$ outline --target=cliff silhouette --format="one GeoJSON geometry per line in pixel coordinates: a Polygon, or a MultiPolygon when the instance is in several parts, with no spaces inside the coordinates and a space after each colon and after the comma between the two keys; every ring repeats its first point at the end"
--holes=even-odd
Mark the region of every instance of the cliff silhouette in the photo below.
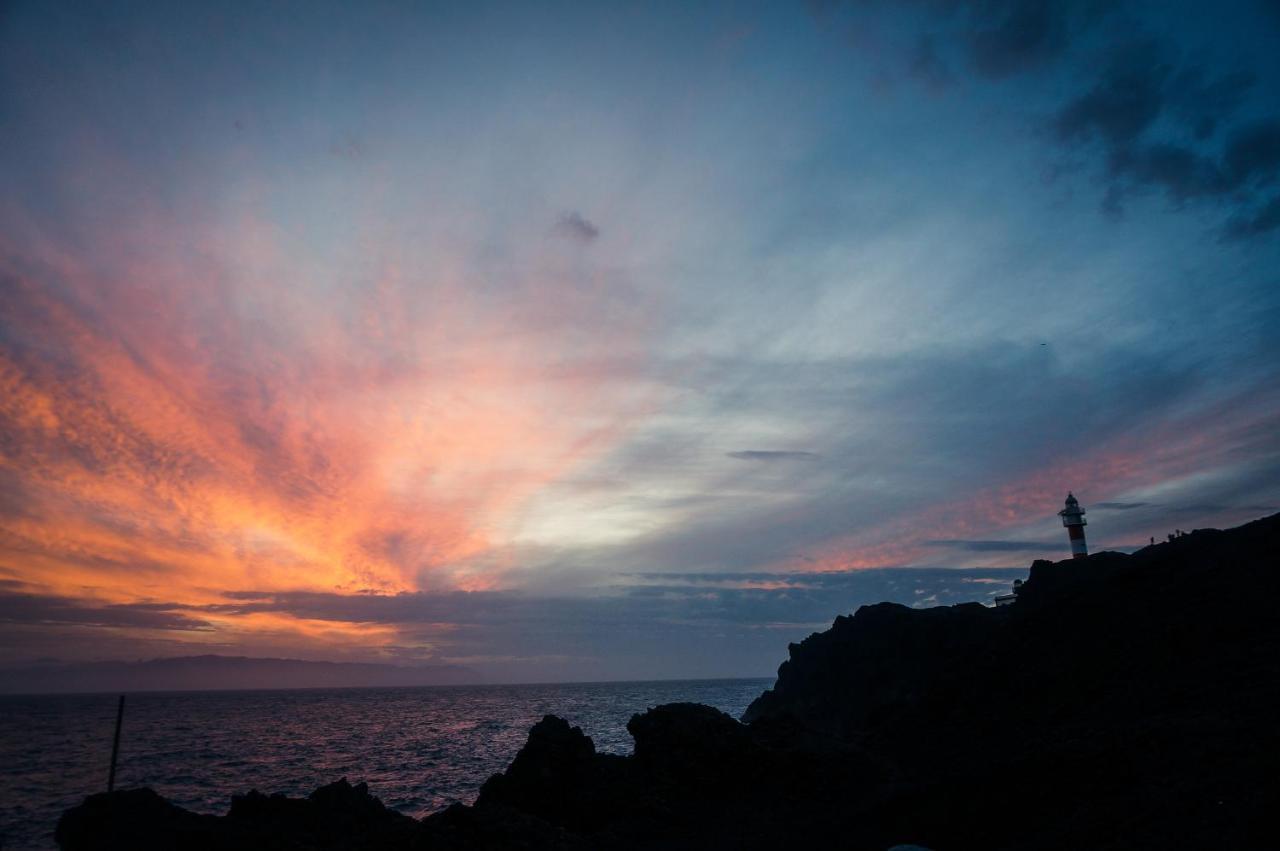
{"type": "Polygon", "coordinates": [[[456,805],[417,822],[386,809],[362,787],[339,781],[300,801],[255,793],[235,798],[227,816],[189,814],[146,789],[91,796],[63,816],[56,837],[65,850],[132,848],[645,849],[834,847],[878,849],[909,843],[936,849],[1076,849],[1268,847],[1277,843],[1271,810],[1280,796],[1280,622],[1276,615],[1280,514],[1227,531],[1203,530],[1126,555],[1102,552],[1081,560],[1035,561],[1014,605],[996,608],[972,604],[918,610],[887,603],[864,607],[790,648],[775,683],[737,720],[706,706],[673,703],[634,716],[628,726],[636,744],[632,756],[597,754],[590,738],[555,715],[542,719],[508,769],[485,783],[474,806],[456,805]]]}

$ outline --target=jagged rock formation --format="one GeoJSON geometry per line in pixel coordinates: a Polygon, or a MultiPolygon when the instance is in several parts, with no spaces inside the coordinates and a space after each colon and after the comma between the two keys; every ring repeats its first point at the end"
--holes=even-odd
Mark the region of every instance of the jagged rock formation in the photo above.
{"type": "Polygon", "coordinates": [[[414,819],[386,808],[362,783],[352,786],[345,778],[317,789],[307,799],[292,799],[282,795],[266,796],[255,791],[233,797],[229,812],[223,817],[195,814],[167,802],[149,788],[92,795],[81,805],[68,811],[59,822],[55,836],[60,848],[99,848],[168,851],[187,849],[194,851],[245,851],[249,849],[359,849],[406,848],[418,825],[414,819]]]}
{"type": "Polygon", "coordinates": [[[1202,531],[1126,556],[1109,552],[1062,563],[1036,561],[1015,605],[991,610],[975,604],[920,610],[889,604],[870,606],[793,646],[774,686],[750,706],[744,725],[709,707],[683,703],[659,707],[631,719],[636,752],[630,758],[599,754],[582,731],[553,716],[544,717],[507,771],[488,780],[473,807],[455,806],[417,823],[387,811],[361,788],[341,784],[328,801],[319,789],[307,802],[249,795],[220,818],[188,814],[143,789],[92,798],[65,814],[57,836],[64,849],[145,848],[707,848],[835,847],[881,849],[908,842],[934,848],[1030,849],[1268,847],[1276,842],[1269,812],[1280,791],[1280,622],[1275,615],[1280,514],[1230,531],[1202,531]]]}

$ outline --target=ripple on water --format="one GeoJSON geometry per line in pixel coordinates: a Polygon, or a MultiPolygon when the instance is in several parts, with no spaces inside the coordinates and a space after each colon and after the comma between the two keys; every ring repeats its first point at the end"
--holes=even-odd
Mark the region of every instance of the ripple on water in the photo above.
{"type": "MultiPolygon", "coordinates": [[[[695,701],[718,707],[737,717],[768,683],[765,679],[642,683],[148,694],[129,695],[117,782],[124,787],[148,785],[180,805],[201,812],[224,812],[232,795],[251,789],[300,795],[345,775],[353,782],[365,781],[386,804],[417,818],[455,802],[470,803],[487,777],[505,767],[525,740],[529,727],[548,713],[560,714],[592,736],[599,751],[630,754],[632,741],[624,728],[631,715],[664,702],[695,701]]],[[[5,851],[53,848],[52,829],[60,812],[105,786],[116,700],[115,696],[0,697],[0,821],[5,851]]]]}

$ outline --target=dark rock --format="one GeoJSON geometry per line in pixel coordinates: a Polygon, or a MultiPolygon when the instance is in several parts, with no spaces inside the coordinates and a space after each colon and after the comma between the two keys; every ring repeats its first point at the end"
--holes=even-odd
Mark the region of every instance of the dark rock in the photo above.
{"type": "Polygon", "coordinates": [[[863,607],[852,617],[839,617],[828,632],[815,634],[790,648],[791,658],[780,667],[777,685],[753,702],[744,715],[745,721],[792,716],[828,733],[849,737],[868,731],[883,723],[927,723],[938,718],[904,717],[903,712],[917,716],[923,693],[945,688],[947,683],[970,675],[968,668],[972,659],[990,645],[1001,624],[1004,609],[989,609],[977,603],[918,610],[891,603],[863,607]]]}
{"type": "Polygon", "coordinates": [[[660,706],[634,716],[628,721],[627,730],[634,738],[634,758],[638,767],[648,773],[684,778],[690,778],[710,773],[722,776],[730,768],[746,769],[755,764],[756,750],[745,727],[739,722],[721,711],[700,704],[679,703],[660,706]]]}
{"type": "Polygon", "coordinates": [[[64,813],[55,835],[60,847],[67,851],[78,849],[157,849],[194,849],[198,851],[240,851],[251,848],[288,849],[361,849],[406,848],[418,824],[414,819],[386,808],[369,793],[364,783],[353,786],[344,779],[316,790],[308,799],[294,799],[281,795],[266,796],[255,791],[234,798],[225,818],[195,814],[169,803],[148,788],[90,796],[84,803],[64,813]]]}
{"type": "Polygon", "coordinates": [[[477,802],[478,806],[498,804],[556,821],[579,821],[573,815],[578,808],[578,790],[588,786],[595,769],[595,749],[592,740],[577,727],[571,727],[566,720],[548,714],[531,729],[526,743],[505,773],[492,776],[483,786],[477,802]]]}
{"type": "Polygon", "coordinates": [[[216,820],[212,817],[195,814],[170,803],[148,787],[91,795],[81,804],[64,813],[56,827],[55,838],[60,847],[68,850],[87,848],[115,851],[165,851],[176,848],[206,848],[221,847],[204,842],[204,838],[216,820]]]}
{"type": "Polygon", "coordinates": [[[402,845],[417,826],[416,820],[385,807],[379,799],[369,794],[366,783],[351,784],[344,777],[337,782],[318,788],[306,799],[292,799],[279,794],[269,796],[253,791],[243,796],[234,796],[226,819],[229,829],[240,835],[271,837],[273,842],[289,841],[297,848],[379,848],[394,844],[402,845]]]}

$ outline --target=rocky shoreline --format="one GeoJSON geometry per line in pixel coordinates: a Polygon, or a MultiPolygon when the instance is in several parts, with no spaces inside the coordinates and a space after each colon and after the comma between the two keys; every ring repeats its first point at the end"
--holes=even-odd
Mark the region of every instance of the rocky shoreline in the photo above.
{"type": "Polygon", "coordinates": [[[542,719],[508,769],[485,783],[474,806],[456,805],[419,821],[387,809],[363,786],[340,780],[300,800],[251,792],[235,798],[224,816],[190,814],[145,788],[92,796],[63,815],[55,835],[64,851],[108,849],[596,849],[774,848],[820,846],[879,849],[910,843],[933,848],[1035,849],[1252,847],[1275,842],[1270,811],[1280,794],[1280,622],[1275,615],[1280,514],[1228,531],[1204,530],[1127,555],[1103,552],[1079,561],[1036,562],[1014,605],[993,609],[974,604],[918,610],[892,604],[869,605],[792,647],[775,685],[752,704],[741,722],[707,706],[671,703],[634,716],[628,726],[636,744],[632,756],[600,755],[582,731],[554,715],[542,719]]]}

